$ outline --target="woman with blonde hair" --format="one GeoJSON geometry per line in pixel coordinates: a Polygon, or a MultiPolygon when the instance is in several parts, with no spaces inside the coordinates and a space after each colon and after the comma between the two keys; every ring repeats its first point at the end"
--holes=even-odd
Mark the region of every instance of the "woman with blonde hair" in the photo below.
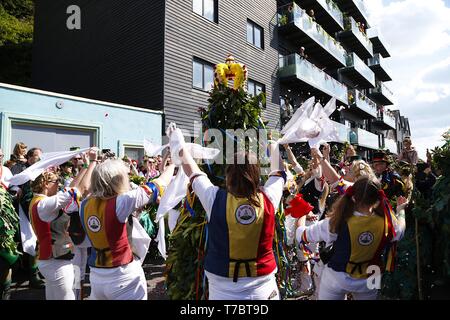
{"type": "Polygon", "coordinates": [[[92,245],[92,250],[88,260],[90,271],[91,294],[90,299],[95,300],[147,300],[147,286],[145,276],[139,259],[144,257],[138,257],[131,241],[133,220],[129,218],[132,213],[157,199],[161,195],[173,176],[174,166],[168,166],[165,171],[158,179],[130,191],[129,170],[121,160],[109,159],[97,166],[92,174],[90,194],[81,204],[80,216],[83,227],[92,245]]]}
{"type": "MultiPolygon", "coordinates": [[[[46,300],[74,300],[75,296],[73,291],[74,275],[74,268],[72,263],[74,246],[68,232],[69,222],[70,224],[69,208],[73,203],[77,203],[83,192],[84,194],[89,186],[89,175],[85,175],[82,180],[78,179],[71,185],[71,189],[58,192],[59,184],[59,178],[58,174],[52,171],[46,171],[37,177],[31,184],[33,195],[29,208],[30,221],[37,238],[38,245],[37,250],[37,264],[40,271],[46,280],[45,286],[46,296],[46,300]]],[[[96,155],[96,151],[92,151],[88,153],[92,161],[90,166],[91,170],[95,163],[96,155]]]]}
{"type": "Polygon", "coordinates": [[[364,161],[358,156],[351,157],[354,159],[349,165],[344,168],[345,174],[344,176],[339,175],[335,169],[332,166],[329,161],[330,146],[326,144],[323,150],[323,154],[317,149],[313,148],[311,151],[312,157],[319,162],[323,172],[323,175],[330,185],[330,189],[337,192],[341,195],[345,193],[345,190],[361,177],[367,177],[374,178],[375,174],[372,169],[370,165],[364,161]]]}

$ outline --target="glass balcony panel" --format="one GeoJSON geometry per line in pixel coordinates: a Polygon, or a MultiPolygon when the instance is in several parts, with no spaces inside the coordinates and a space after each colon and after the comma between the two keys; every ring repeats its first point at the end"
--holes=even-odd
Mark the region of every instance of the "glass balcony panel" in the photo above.
{"type": "Polygon", "coordinates": [[[345,20],[345,30],[350,30],[356,37],[359,41],[366,49],[370,54],[372,57],[373,55],[373,46],[367,35],[362,32],[361,31],[358,26],[356,22],[352,17],[348,16],[345,20]]]}
{"type": "Polygon", "coordinates": [[[387,149],[391,152],[396,154],[398,153],[397,146],[397,142],[391,139],[385,139],[385,149],[387,149]]]}
{"type": "Polygon", "coordinates": [[[337,133],[338,138],[337,141],[332,141],[334,142],[338,142],[342,143],[347,142],[349,141],[349,137],[350,129],[345,125],[341,123],[334,121],[332,121],[335,126],[337,133]]]}
{"type": "Polygon", "coordinates": [[[347,55],[347,60],[346,58],[347,66],[348,67],[354,67],[356,71],[360,74],[368,81],[373,85],[371,86],[375,86],[375,75],[373,71],[354,53],[352,53],[347,55]]]}
{"type": "Polygon", "coordinates": [[[322,7],[326,9],[329,14],[333,17],[335,21],[337,21],[339,25],[343,28],[344,24],[344,19],[343,14],[336,4],[336,3],[330,0],[317,0],[317,1],[322,7]]]}
{"type": "Polygon", "coordinates": [[[345,65],[345,56],[346,52],[345,49],[318,24],[301,8],[296,3],[291,3],[291,4],[283,6],[279,8],[279,26],[282,26],[286,24],[292,23],[301,30],[344,65],[345,65]]]}
{"type": "Polygon", "coordinates": [[[367,20],[368,16],[369,17],[367,8],[366,7],[363,0],[353,0],[353,1],[358,9],[365,18],[367,20]]]}
{"type": "Polygon", "coordinates": [[[370,58],[368,61],[368,65],[370,66],[374,66],[378,65],[389,75],[393,74],[392,73],[388,67],[386,66],[385,59],[380,55],[382,54],[376,53],[378,54],[374,54],[373,58],[370,58]]]}
{"type": "Polygon", "coordinates": [[[298,79],[305,82],[330,96],[334,97],[338,100],[348,105],[348,96],[347,87],[324,72],[308,61],[302,58],[297,54],[291,54],[280,58],[280,62],[279,77],[281,78],[294,76],[298,79]]]}
{"type": "Polygon", "coordinates": [[[372,133],[368,131],[358,128],[357,127],[356,131],[358,138],[358,145],[361,146],[372,149],[379,149],[379,140],[378,135],[372,133]]]}
{"type": "Polygon", "coordinates": [[[358,90],[352,90],[350,91],[349,92],[349,104],[353,104],[360,109],[364,111],[368,114],[369,114],[375,118],[376,118],[378,114],[377,109],[377,105],[371,100],[358,90]]]}

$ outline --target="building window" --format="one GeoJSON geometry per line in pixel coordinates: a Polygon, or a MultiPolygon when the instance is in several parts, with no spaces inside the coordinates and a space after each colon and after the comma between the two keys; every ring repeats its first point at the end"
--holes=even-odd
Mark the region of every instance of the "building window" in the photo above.
{"type": "Polygon", "coordinates": [[[263,92],[265,92],[265,86],[262,84],[261,83],[250,80],[248,80],[248,85],[247,89],[248,93],[252,96],[255,96],[263,92]]]}
{"type": "Polygon", "coordinates": [[[213,22],[218,22],[218,0],[193,0],[193,11],[198,14],[213,22]]]}
{"type": "Polygon", "coordinates": [[[214,65],[206,62],[200,59],[194,58],[193,63],[193,87],[201,90],[208,91],[212,89],[214,85],[214,65]]]}
{"type": "Polygon", "coordinates": [[[259,48],[264,49],[263,28],[258,25],[250,20],[247,20],[247,41],[255,46],[259,48]]]}

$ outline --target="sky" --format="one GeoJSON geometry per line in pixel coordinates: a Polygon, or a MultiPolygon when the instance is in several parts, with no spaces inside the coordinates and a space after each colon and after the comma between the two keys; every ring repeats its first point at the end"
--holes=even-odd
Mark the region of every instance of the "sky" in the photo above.
{"type": "Polygon", "coordinates": [[[426,149],[443,145],[442,134],[450,128],[450,0],[364,0],[369,13],[369,22],[371,27],[377,26],[390,47],[391,57],[384,60],[391,71],[393,81],[385,83],[394,92],[396,104],[387,108],[399,109],[402,115],[409,119],[413,144],[416,148],[420,158],[425,159],[426,149]]]}

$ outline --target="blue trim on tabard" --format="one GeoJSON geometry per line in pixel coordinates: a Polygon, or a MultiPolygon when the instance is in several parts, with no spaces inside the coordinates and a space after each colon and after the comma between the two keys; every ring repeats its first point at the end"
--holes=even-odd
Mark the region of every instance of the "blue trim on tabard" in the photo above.
{"type": "Polygon", "coordinates": [[[152,190],[152,203],[156,203],[157,197],[158,199],[158,189],[153,182],[147,182],[146,185],[148,187],[152,190]]]}
{"type": "Polygon", "coordinates": [[[333,246],[335,251],[328,264],[334,271],[341,272],[346,272],[347,265],[350,259],[351,253],[351,243],[349,231],[346,221],[341,228],[338,234],[337,240],[335,241],[333,246]]]}
{"type": "Polygon", "coordinates": [[[227,210],[226,206],[227,200],[227,191],[224,189],[219,189],[216,195],[211,214],[210,220],[208,224],[208,243],[205,258],[205,270],[219,276],[228,277],[229,275],[229,234],[226,216],[227,210]]]}
{"type": "MultiPolygon", "coordinates": [[[[84,217],[85,207],[89,199],[86,199],[81,202],[80,211],[80,218],[83,229],[84,228],[86,236],[92,244],[92,242],[90,238],[89,239],[88,231],[85,225],[85,221],[84,217]]],[[[96,250],[92,248],[91,249],[91,253],[89,257],[88,258],[88,265],[92,267],[95,267],[96,258],[96,250]]]]}

